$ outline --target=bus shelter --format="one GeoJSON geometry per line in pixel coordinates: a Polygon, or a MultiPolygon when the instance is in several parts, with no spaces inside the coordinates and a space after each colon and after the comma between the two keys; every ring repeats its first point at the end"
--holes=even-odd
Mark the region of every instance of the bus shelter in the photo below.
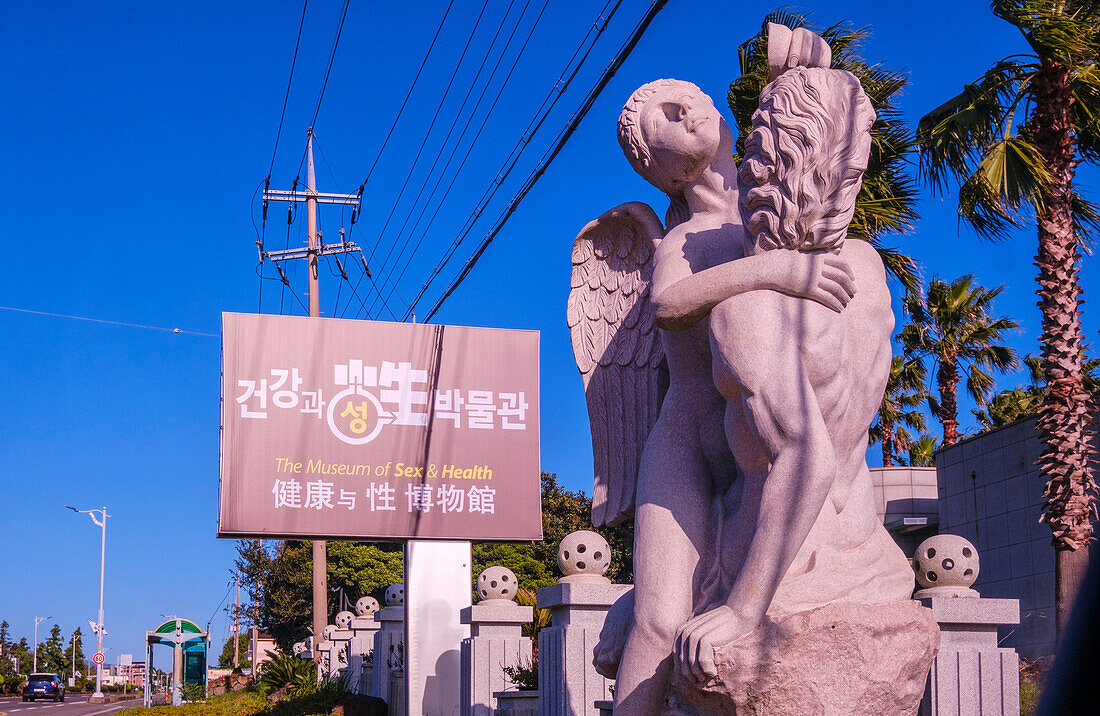
{"type": "Polygon", "coordinates": [[[152,660],[153,646],[164,645],[171,647],[173,651],[171,686],[172,705],[178,705],[182,703],[183,688],[185,684],[202,685],[204,695],[207,688],[207,655],[210,636],[190,620],[174,618],[164,622],[154,630],[146,632],[146,665],[144,684],[144,706],[152,706],[153,678],[152,660]]]}

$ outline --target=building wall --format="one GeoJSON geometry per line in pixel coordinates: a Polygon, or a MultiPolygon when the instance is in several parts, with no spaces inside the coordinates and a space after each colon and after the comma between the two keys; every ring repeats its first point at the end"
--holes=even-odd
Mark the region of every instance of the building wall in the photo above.
{"type": "Polygon", "coordinates": [[[878,517],[908,557],[912,557],[916,547],[920,542],[937,532],[938,518],[938,503],[937,470],[933,468],[895,466],[870,469],[878,517]]]}
{"type": "Polygon", "coordinates": [[[1045,483],[1035,465],[1041,446],[1033,417],[971,438],[937,452],[936,465],[939,478],[939,532],[962,535],[974,544],[980,556],[979,576],[974,586],[984,597],[1020,599],[1021,624],[1000,629],[1001,645],[1015,647],[1023,657],[1031,660],[1055,651],[1054,574],[1054,554],[1049,526],[1039,521],[1043,505],[1042,494],[1045,483]]]}

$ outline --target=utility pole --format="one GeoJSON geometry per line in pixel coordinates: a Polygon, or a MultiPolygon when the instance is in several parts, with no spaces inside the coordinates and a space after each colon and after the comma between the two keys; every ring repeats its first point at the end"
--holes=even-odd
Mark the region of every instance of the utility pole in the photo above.
{"type": "Polygon", "coordinates": [[[234,610],[233,614],[234,650],[234,670],[239,669],[239,647],[240,625],[239,617],[240,615],[240,581],[239,572],[235,575],[236,589],[236,593],[234,610]]]}
{"type": "MultiPolygon", "coordinates": [[[[266,252],[258,241],[261,261],[270,258],[274,263],[285,286],[290,284],[279,263],[285,260],[306,258],[308,265],[309,293],[309,317],[320,317],[318,263],[318,257],[322,255],[358,253],[366,274],[370,276],[369,268],[360,248],[352,242],[345,240],[342,228],[340,243],[325,245],[317,228],[317,203],[351,205],[358,206],[362,193],[349,194],[317,193],[313,154],[313,131],[311,126],[307,131],[307,175],[305,192],[299,192],[296,186],[290,191],[264,189],[264,215],[266,219],[268,201],[305,202],[307,207],[308,233],[308,244],[304,252],[301,248],[278,251],[266,252]]],[[[314,660],[319,661],[320,653],[315,646],[320,643],[328,615],[327,562],[327,543],[319,540],[312,542],[313,581],[313,628],[314,660]]],[[[342,276],[347,278],[338,256],[336,260],[342,276]]],[[[353,209],[351,223],[355,222],[357,211],[353,209]]]]}

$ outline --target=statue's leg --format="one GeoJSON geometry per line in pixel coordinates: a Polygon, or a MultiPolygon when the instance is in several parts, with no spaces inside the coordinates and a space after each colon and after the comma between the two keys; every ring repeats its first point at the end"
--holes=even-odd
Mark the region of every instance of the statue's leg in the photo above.
{"type": "Polygon", "coordinates": [[[802,346],[820,332],[817,322],[831,318],[829,308],[769,291],[755,291],[726,300],[711,312],[712,362],[716,386],[727,400],[740,402],[741,409],[727,412],[727,436],[746,478],[741,505],[755,505],[755,520],[742,522],[736,514],[726,531],[740,530],[736,574],[725,604],[695,617],[681,629],[675,647],[684,676],[700,680],[716,675],[712,648],[754,630],[763,617],[782,578],[817,519],[835,479],[836,465],[832,443],[805,363],[802,346]],[[766,457],[766,471],[741,462],[753,441],[766,457]]]}
{"type": "Polygon", "coordinates": [[[689,418],[683,421],[663,420],[647,442],[639,479],[635,525],[635,605],[634,620],[618,672],[615,713],[619,716],[662,714],[672,665],[672,645],[676,631],[692,616],[694,587],[701,554],[705,553],[706,532],[711,508],[711,496],[707,470],[698,446],[698,436],[693,433],[695,421],[689,418]]]}

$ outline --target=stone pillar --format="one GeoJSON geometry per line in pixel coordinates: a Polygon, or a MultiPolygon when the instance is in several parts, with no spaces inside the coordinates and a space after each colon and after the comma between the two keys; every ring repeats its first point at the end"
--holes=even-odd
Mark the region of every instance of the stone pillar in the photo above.
{"type": "Polygon", "coordinates": [[[1019,716],[1019,657],[1013,648],[999,648],[997,629],[999,625],[1019,624],[1020,618],[1019,599],[983,599],[971,587],[977,576],[979,566],[977,552],[973,545],[962,537],[944,534],[930,538],[919,545],[913,562],[921,588],[913,596],[930,609],[940,628],[940,647],[933,664],[919,712],[920,716],[1019,716]]]}
{"type": "Polygon", "coordinates": [[[348,626],[353,635],[348,644],[347,652],[348,664],[348,688],[355,694],[370,695],[372,688],[372,658],[374,647],[374,637],[381,625],[373,618],[379,607],[378,601],[371,597],[367,596],[359,599],[356,604],[356,615],[350,622],[348,626]]]}
{"type": "Polygon", "coordinates": [[[610,549],[601,535],[589,531],[579,531],[566,536],[559,545],[558,562],[564,576],[556,584],[540,589],[537,596],[538,607],[551,609],[551,626],[541,630],[539,637],[539,716],[600,716],[594,701],[612,698],[611,681],[598,674],[592,664],[594,649],[608,611],[617,599],[631,589],[631,585],[614,585],[604,575],[610,563],[610,549]]]}
{"type": "MultiPolygon", "coordinates": [[[[374,637],[374,648],[371,695],[389,702],[391,697],[390,692],[391,670],[403,668],[404,658],[404,612],[403,585],[391,585],[387,590],[387,606],[375,613],[374,618],[381,625],[374,637]],[[399,596],[395,587],[401,587],[399,596]]],[[[397,708],[396,704],[391,704],[391,709],[397,708]]]]}
{"type": "Polygon", "coordinates": [[[532,640],[521,634],[522,626],[531,622],[533,617],[533,607],[516,605],[513,600],[517,591],[517,578],[511,570],[500,566],[493,566],[482,572],[477,581],[477,591],[481,599],[477,604],[462,609],[460,617],[463,624],[470,624],[471,636],[463,640],[461,648],[461,664],[462,684],[460,704],[462,716],[493,716],[498,703],[493,693],[510,688],[512,683],[504,673],[504,667],[532,666],[532,640]]]}

